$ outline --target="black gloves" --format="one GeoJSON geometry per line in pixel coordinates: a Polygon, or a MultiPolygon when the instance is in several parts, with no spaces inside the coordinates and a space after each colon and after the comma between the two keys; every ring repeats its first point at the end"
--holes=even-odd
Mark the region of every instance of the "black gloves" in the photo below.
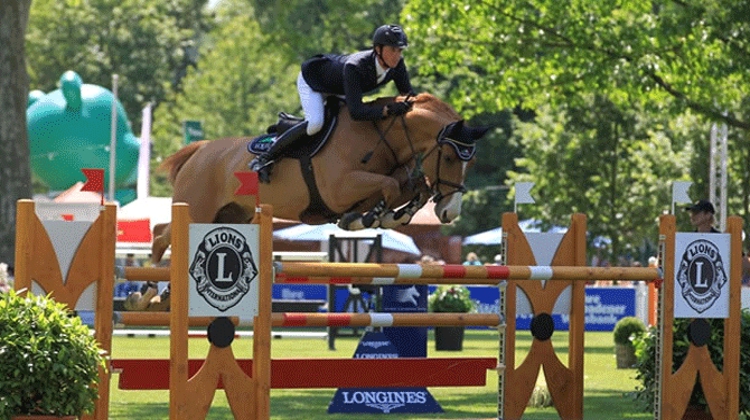
{"type": "Polygon", "coordinates": [[[390,103],[385,106],[385,116],[400,116],[406,114],[411,108],[411,103],[405,101],[403,102],[394,102],[390,103]]]}

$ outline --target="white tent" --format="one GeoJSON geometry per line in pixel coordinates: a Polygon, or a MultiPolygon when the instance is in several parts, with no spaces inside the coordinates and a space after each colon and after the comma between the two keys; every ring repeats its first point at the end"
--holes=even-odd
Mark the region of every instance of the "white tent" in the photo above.
{"type": "Polygon", "coordinates": [[[415,255],[421,255],[421,252],[414,242],[412,238],[402,233],[393,230],[383,229],[366,229],[355,231],[349,231],[341,229],[336,225],[331,223],[320,225],[312,225],[302,224],[274,231],[273,236],[276,239],[295,241],[328,241],[331,235],[344,238],[374,238],[380,234],[383,248],[395,250],[415,255]]]}
{"type": "Polygon", "coordinates": [[[149,219],[152,229],[155,224],[171,222],[171,213],[172,197],[144,197],[135,200],[122,207],[118,211],[118,220],[142,220],[149,219]]]}
{"type": "MultiPolygon", "coordinates": [[[[501,226],[496,228],[481,232],[464,238],[463,245],[499,245],[502,241],[502,230],[501,226]]],[[[534,219],[526,219],[528,220],[519,221],[519,226],[523,232],[541,232],[541,222],[534,219]]],[[[558,233],[563,233],[567,232],[567,227],[554,226],[547,232],[558,233]]]]}

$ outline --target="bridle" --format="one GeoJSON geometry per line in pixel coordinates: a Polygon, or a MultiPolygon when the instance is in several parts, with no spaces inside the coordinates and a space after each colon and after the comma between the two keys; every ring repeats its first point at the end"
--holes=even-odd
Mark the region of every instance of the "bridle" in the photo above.
{"type": "MultiPolygon", "coordinates": [[[[393,118],[385,129],[381,130],[376,121],[374,124],[380,138],[378,144],[383,143],[390,151],[396,163],[390,173],[401,167],[406,168],[408,175],[408,182],[412,185],[418,185],[414,182],[425,177],[422,162],[434,152],[438,153],[434,179],[430,189],[432,201],[437,202],[456,193],[463,193],[467,192],[465,185],[440,178],[440,171],[443,152],[443,146],[448,145],[452,146],[460,160],[466,162],[472,159],[476,152],[476,144],[463,142],[447,137],[458,122],[451,123],[442,128],[436,138],[436,143],[423,155],[415,150],[404,115],[397,118],[393,118]],[[396,152],[386,137],[397,119],[400,119],[406,138],[412,153],[408,161],[400,163],[396,152]],[[451,187],[451,191],[445,194],[440,191],[440,185],[451,187]],[[408,165],[413,159],[414,167],[410,170],[408,165]]],[[[374,149],[362,159],[362,163],[366,163],[372,156],[374,149]]]]}

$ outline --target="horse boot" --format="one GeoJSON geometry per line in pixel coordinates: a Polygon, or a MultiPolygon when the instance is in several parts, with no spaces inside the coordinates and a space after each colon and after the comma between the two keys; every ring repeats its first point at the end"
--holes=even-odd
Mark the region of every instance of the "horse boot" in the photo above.
{"type": "Polygon", "coordinates": [[[281,156],[283,152],[289,148],[306,135],[307,121],[302,121],[283,133],[281,135],[270,148],[269,150],[255,158],[249,165],[250,169],[258,173],[259,181],[263,183],[269,183],[272,167],[275,160],[281,156]]]}

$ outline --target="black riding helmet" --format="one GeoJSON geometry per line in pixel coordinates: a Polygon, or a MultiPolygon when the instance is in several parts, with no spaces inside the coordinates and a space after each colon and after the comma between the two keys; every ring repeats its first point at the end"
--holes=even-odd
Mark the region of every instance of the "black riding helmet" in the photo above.
{"type": "Polygon", "coordinates": [[[408,40],[406,35],[401,27],[396,25],[384,25],[375,30],[373,37],[373,44],[378,45],[393,46],[391,47],[406,48],[408,45],[408,40]]]}

